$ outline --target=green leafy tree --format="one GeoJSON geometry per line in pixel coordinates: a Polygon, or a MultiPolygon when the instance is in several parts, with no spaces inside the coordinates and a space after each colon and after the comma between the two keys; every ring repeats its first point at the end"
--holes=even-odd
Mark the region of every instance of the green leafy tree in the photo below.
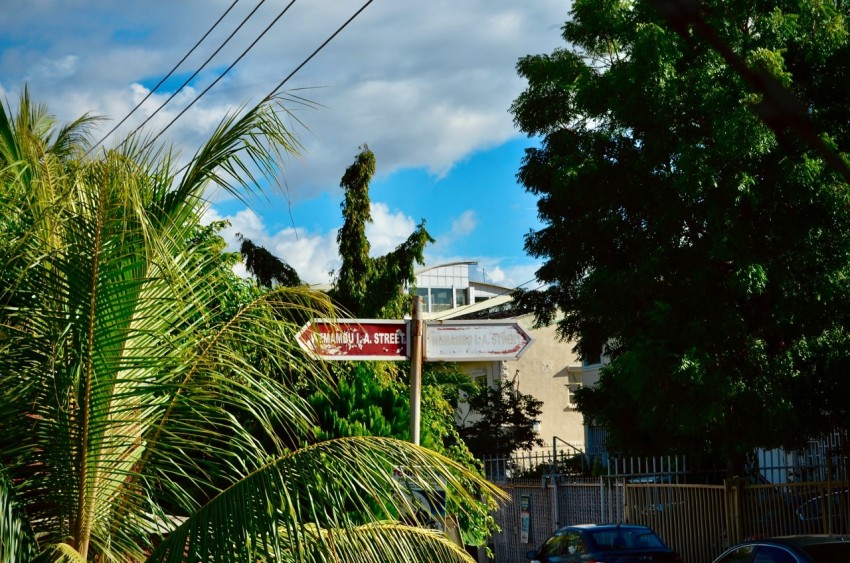
{"type": "Polygon", "coordinates": [[[345,191],[345,198],[341,205],[344,223],[337,236],[339,251],[342,261],[331,295],[336,302],[355,317],[364,318],[401,318],[412,311],[411,296],[405,292],[405,285],[415,282],[414,265],[423,263],[423,252],[426,245],[434,240],[425,229],[424,219],[409,237],[393,251],[376,259],[370,256],[370,244],[366,235],[366,225],[372,221],[369,194],[369,184],[375,172],[375,155],[365,144],[352,165],[346,169],[340,184],[345,191]]]}
{"type": "MultiPolygon", "coordinates": [[[[409,370],[407,365],[390,362],[357,362],[332,367],[337,384],[313,391],[307,399],[317,414],[316,434],[321,440],[353,436],[372,436],[391,437],[410,440],[410,423],[409,386],[406,380],[409,370]]],[[[428,368],[424,371],[421,402],[422,420],[420,442],[423,447],[445,456],[473,472],[480,473],[481,468],[454,424],[459,389],[470,391],[475,388],[467,376],[458,371],[455,364],[440,364],[428,368]]],[[[480,490],[475,500],[459,497],[449,497],[446,511],[457,518],[462,539],[465,545],[479,546],[485,545],[497,528],[491,513],[496,507],[495,498],[485,490],[480,490]]]]}
{"type": "Polygon", "coordinates": [[[499,492],[443,456],[395,439],[362,437],[332,440],[290,450],[285,444],[308,439],[313,421],[309,407],[289,384],[253,361],[257,348],[267,351],[266,360],[297,374],[301,385],[326,383],[328,374],[293,345],[299,315],[333,315],[327,297],[302,287],[247,294],[237,285],[231,302],[217,295],[230,286],[213,234],[199,226],[206,188],[216,185],[243,199],[255,195],[254,173],[275,174],[278,154],[295,146],[284,124],[285,109],[278,98],[226,118],[180,174],[168,148],[148,148],[131,140],[117,150],[86,158],[86,118],[58,131],[44,108],[32,105],[25,92],[16,115],[0,105],[0,323],[0,551],[4,561],[24,560],[37,553],[40,560],[95,561],[275,560],[280,561],[469,561],[466,555],[443,536],[400,523],[408,508],[403,487],[392,479],[391,467],[415,466],[418,484],[427,489],[440,480],[457,498],[472,497],[471,491],[499,492]],[[212,499],[193,494],[213,489],[212,499]],[[277,431],[285,427],[289,441],[277,431]]]}
{"type": "Polygon", "coordinates": [[[389,380],[382,380],[379,374],[382,369],[390,369],[390,365],[367,362],[356,362],[349,366],[341,366],[333,370],[338,374],[339,382],[332,388],[314,391],[308,399],[317,415],[317,427],[315,432],[318,437],[328,439],[346,436],[382,436],[409,439],[409,408],[406,390],[395,377],[389,380]]]}
{"type": "Polygon", "coordinates": [[[493,457],[508,458],[517,450],[529,450],[535,446],[545,445],[534,429],[534,424],[541,414],[543,402],[536,399],[531,395],[520,393],[512,381],[500,380],[491,387],[486,385],[479,386],[467,396],[466,402],[469,406],[468,417],[472,417],[471,421],[458,427],[460,435],[476,457],[493,457]]]}
{"type": "MultiPolygon", "coordinates": [[[[342,264],[330,295],[339,306],[357,318],[403,318],[412,312],[412,297],[408,287],[415,281],[414,264],[422,264],[425,245],[434,240],[425,229],[424,219],[402,244],[390,253],[379,257],[370,257],[370,244],[366,234],[366,225],[372,221],[369,192],[369,184],[375,172],[375,154],[364,145],[352,165],[346,169],[340,185],[346,191],[342,205],[343,225],[337,237],[342,264]]],[[[443,454],[473,470],[481,469],[454,427],[455,403],[450,400],[469,379],[454,370],[433,366],[425,369],[423,375],[421,445],[443,454]]],[[[396,393],[406,399],[378,417],[373,405],[363,405],[366,411],[351,412],[349,423],[365,415],[373,431],[378,429],[377,420],[397,416],[385,427],[396,427],[394,436],[409,439],[410,410],[406,398],[410,395],[407,380],[409,369],[407,364],[402,365],[373,363],[371,369],[359,370],[350,377],[363,391],[370,389],[372,393],[396,393]]],[[[488,513],[493,507],[493,500],[482,494],[479,501],[471,503],[465,500],[458,504],[450,500],[449,511],[459,516],[464,543],[471,545],[483,545],[495,529],[495,523],[488,513]]],[[[339,419],[332,424],[338,428],[346,424],[339,419]]]]}
{"type": "MultiPolygon", "coordinates": [[[[413,304],[406,288],[414,279],[414,264],[421,263],[424,246],[431,240],[422,223],[394,252],[375,258],[368,257],[370,245],[364,228],[371,219],[368,188],[375,166],[375,155],[364,147],[352,166],[348,168],[341,183],[346,189],[346,198],[342,205],[344,223],[337,240],[343,265],[330,293],[354,317],[401,318],[410,313],[413,304]]],[[[298,386],[317,415],[313,436],[322,439],[361,436],[392,437],[409,441],[409,365],[389,362],[358,362],[330,365],[333,381],[319,386],[298,386]]],[[[430,366],[423,373],[421,444],[480,474],[480,466],[458,433],[454,421],[459,391],[474,388],[468,378],[451,365],[430,366]]],[[[490,513],[495,507],[494,498],[482,490],[476,500],[449,498],[449,512],[457,516],[463,541],[468,545],[483,545],[497,528],[490,513]]],[[[286,263],[242,238],[242,256],[261,287],[271,288],[273,280],[267,273],[290,267],[286,263]]],[[[254,361],[268,365],[265,354],[259,350],[254,361]]],[[[291,278],[299,279],[293,269],[291,278]]]]}
{"type": "Polygon", "coordinates": [[[536,276],[549,287],[544,291],[520,293],[519,302],[535,312],[540,323],[558,320],[561,335],[574,340],[583,357],[596,357],[602,349],[610,360],[597,386],[578,393],[579,407],[585,415],[610,429],[610,447],[630,452],[712,452],[727,459],[732,469],[753,446],[791,445],[850,420],[847,404],[823,399],[831,393],[848,391],[838,358],[847,355],[850,193],[839,168],[826,164],[822,153],[788,124],[807,121],[821,143],[843,156],[850,147],[850,91],[846,80],[850,50],[847,4],[824,1],[730,2],[603,2],[576,0],[562,34],[570,47],[520,59],[518,69],[529,85],[511,107],[518,127],[541,142],[527,151],[518,179],[536,197],[543,228],[526,235],[526,251],[544,261],[536,276]],[[758,90],[731,61],[740,61],[753,76],[770,76],[771,91],[758,90]],[[769,99],[799,103],[801,114],[765,101],[769,99]]]}
{"type": "Polygon", "coordinates": [[[303,284],[294,268],[284,261],[276,257],[265,248],[254,244],[251,240],[245,238],[240,234],[236,234],[240,242],[240,253],[245,263],[246,269],[256,280],[259,286],[271,289],[275,284],[291,287],[303,284]]]}
{"type": "MultiPolygon", "coordinates": [[[[405,380],[408,374],[407,365],[388,362],[353,362],[347,365],[331,366],[338,383],[332,387],[313,390],[307,399],[316,411],[318,425],[314,433],[323,440],[335,437],[373,435],[409,439],[409,386],[405,380]]],[[[466,375],[460,372],[455,364],[440,364],[427,368],[423,375],[423,420],[421,441],[422,445],[473,468],[477,466],[453,425],[459,391],[470,392],[476,388],[466,375]]]]}

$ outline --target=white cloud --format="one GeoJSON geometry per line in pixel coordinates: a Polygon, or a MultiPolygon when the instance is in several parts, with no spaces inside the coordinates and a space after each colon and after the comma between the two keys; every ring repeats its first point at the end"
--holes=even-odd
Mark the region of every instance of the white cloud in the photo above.
{"type": "MultiPolygon", "coordinates": [[[[466,238],[472,235],[478,225],[477,213],[473,210],[466,210],[452,221],[450,228],[447,232],[433,233],[435,237],[436,242],[430,249],[430,253],[441,254],[445,254],[453,251],[454,248],[466,238]]],[[[467,256],[462,259],[467,259],[467,256]]]]}
{"type": "Polygon", "coordinates": [[[477,227],[478,223],[475,211],[473,210],[466,210],[456,219],[452,222],[451,233],[452,237],[460,237],[469,235],[477,227]]]}
{"type": "MultiPolygon", "coordinates": [[[[547,52],[560,43],[559,30],[570,4],[563,0],[537,0],[520,4],[512,0],[434,0],[427,2],[385,2],[372,5],[295,76],[286,88],[315,88],[298,93],[322,105],[322,109],[300,113],[311,133],[303,135],[307,158],[290,166],[289,181],[295,195],[333,188],[356,148],[365,141],[380,155],[382,174],[404,167],[423,167],[440,176],[473,151],[495,146],[516,135],[507,107],[525,85],[513,70],[518,58],[528,53],[547,52]]],[[[104,133],[138,101],[140,80],[152,85],[186,53],[231,2],[223,0],[188,0],[153,9],[143,3],[120,3],[92,0],[68,3],[12,1],[0,24],[0,33],[7,45],[0,57],[0,73],[8,90],[17,91],[28,81],[33,95],[66,122],[90,110],[106,114],[115,121],[103,127],[104,133]]],[[[227,110],[261,99],[361,5],[361,0],[316,0],[294,6],[222,81],[181,118],[165,137],[191,154],[227,110]]],[[[177,96],[150,124],[154,131],[173,117],[256,37],[283,6],[270,4],[263,7],[209,65],[192,89],[177,96]]],[[[181,74],[197,67],[249,11],[250,6],[238,6],[177,73],[181,74]]],[[[131,131],[164,97],[156,93],[121,130],[131,131]]]]}
{"type": "Polygon", "coordinates": [[[491,283],[498,284],[506,280],[506,275],[504,271],[499,267],[497,266],[485,272],[487,273],[487,281],[491,283]]]}
{"type": "Polygon", "coordinates": [[[67,55],[54,59],[45,59],[31,69],[31,73],[28,77],[28,80],[49,80],[49,81],[65,79],[74,75],[77,69],[78,57],[74,55],[67,55]]]}
{"type": "MultiPolygon", "coordinates": [[[[427,2],[375,2],[284,86],[321,106],[314,109],[293,108],[309,131],[292,122],[304,147],[304,158],[287,160],[285,170],[289,196],[297,202],[337,188],[340,176],[364,141],[379,156],[379,176],[407,168],[423,168],[439,178],[474,153],[518,136],[507,108],[526,85],[515,73],[517,58],[561,46],[560,29],[571,5],[568,0],[463,0],[431,0],[427,2]]],[[[0,23],[0,74],[4,96],[13,104],[24,85],[64,123],[89,112],[112,118],[100,127],[101,136],[118,122],[187,51],[229,5],[231,0],[187,0],[167,3],[154,9],[146,2],[7,0],[0,23]]],[[[297,3],[230,73],[179,119],[160,140],[181,150],[183,160],[191,156],[225,114],[260,100],[362,5],[362,0],[313,0],[297,3]]],[[[335,233],[287,229],[272,231],[255,215],[240,212],[232,217],[233,228],[280,255],[309,281],[325,281],[329,270],[339,266],[335,233]]],[[[283,8],[282,2],[266,3],[191,85],[153,118],[145,131],[149,134],[166,125],[239,54],[283,8]]],[[[384,254],[408,236],[416,224],[402,213],[374,204],[369,236],[374,252],[384,254]]],[[[181,78],[197,68],[254,6],[239,4],[177,72],[181,78]]],[[[169,95],[158,91],[105,145],[114,146],[169,95]]],[[[439,235],[459,241],[477,231],[474,211],[457,218],[450,232],[439,235]]],[[[514,278],[504,259],[493,258],[507,283],[514,278]]]]}
{"type": "Polygon", "coordinates": [[[379,202],[371,202],[371,215],[374,222],[367,225],[366,236],[370,243],[370,255],[375,256],[380,256],[392,251],[407,238],[414,231],[416,224],[412,218],[399,211],[391,213],[387,205],[379,202]]]}
{"type": "MultiPolygon", "coordinates": [[[[337,228],[324,233],[312,233],[304,230],[288,227],[272,233],[261,217],[251,210],[243,210],[229,216],[224,216],[209,208],[204,217],[205,224],[217,220],[226,220],[230,222],[230,226],[222,230],[221,235],[228,242],[228,251],[239,251],[238,234],[264,248],[293,267],[302,279],[311,284],[325,284],[331,281],[330,271],[337,271],[341,263],[338,251],[337,228]]],[[[373,223],[367,225],[367,237],[370,243],[372,256],[380,256],[392,251],[412,233],[416,226],[414,220],[400,212],[391,213],[387,205],[379,202],[373,202],[371,211],[373,223]]],[[[239,275],[247,275],[244,266],[240,266],[239,275]]]]}
{"type": "MultiPolygon", "coordinates": [[[[228,242],[228,251],[238,251],[240,243],[236,234],[241,235],[255,244],[263,247],[280,259],[292,266],[303,280],[311,284],[324,284],[330,281],[329,271],[339,268],[339,260],[336,241],[336,230],[325,233],[313,233],[287,228],[271,233],[260,216],[249,210],[240,211],[233,215],[224,216],[211,209],[205,213],[204,222],[208,223],[215,220],[226,220],[230,222],[230,226],[222,230],[221,235],[228,242]]],[[[240,264],[236,270],[240,275],[247,276],[244,265],[240,264]]]]}

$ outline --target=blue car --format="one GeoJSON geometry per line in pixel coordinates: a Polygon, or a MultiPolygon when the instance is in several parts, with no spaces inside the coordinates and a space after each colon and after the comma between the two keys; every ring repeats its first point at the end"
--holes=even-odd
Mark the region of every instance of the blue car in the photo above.
{"type": "Polygon", "coordinates": [[[828,535],[800,535],[751,540],[736,545],[728,549],[713,561],[715,563],[845,563],[850,561],[850,536],[828,535]]]}
{"type": "Polygon", "coordinates": [[[586,524],[565,527],[557,530],[539,549],[527,553],[527,558],[535,562],[548,563],[591,561],[602,563],[612,562],[623,563],[683,563],[680,555],[665,545],[655,532],[645,526],[625,524],[586,524]]]}

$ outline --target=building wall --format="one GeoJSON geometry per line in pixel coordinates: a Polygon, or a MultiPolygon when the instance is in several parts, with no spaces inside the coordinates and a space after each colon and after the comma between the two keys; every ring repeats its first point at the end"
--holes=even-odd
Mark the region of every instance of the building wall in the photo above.
{"type": "MultiPolygon", "coordinates": [[[[556,436],[558,440],[558,448],[564,447],[564,442],[584,451],[585,436],[582,415],[574,409],[570,393],[581,384],[582,376],[581,360],[571,351],[572,345],[558,340],[554,326],[532,329],[533,319],[529,314],[515,319],[535,339],[518,360],[501,362],[466,362],[459,364],[462,370],[474,380],[486,378],[486,384],[491,385],[499,378],[515,381],[519,391],[543,401],[539,435],[545,444],[540,450],[551,451],[556,436]]],[[[475,420],[475,413],[469,414],[466,405],[462,404],[457,412],[458,422],[475,420]]]]}
{"type": "MultiPolygon", "coordinates": [[[[517,381],[519,392],[530,395],[543,402],[540,420],[540,436],[546,445],[542,449],[550,451],[556,437],[561,448],[567,443],[584,451],[585,435],[582,416],[575,408],[570,396],[586,379],[580,358],[572,352],[572,344],[558,339],[554,326],[533,329],[533,316],[525,315],[514,319],[533,336],[534,341],[518,360],[503,362],[462,362],[459,367],[473,379],[486,378],[486,383],[490,385],[499,378],[517,381]]],[[[446,320],[491,308],[496,311],[510,301],[510,289],[469,279],[469,268],[475,262],[455,262],[426,268],[416,273],[416,292],[422,296],[425,318],[446,320]],[[444,302],[434,303],[434,290],[441,292],[444,302]],[[455,298],[455,303],[446,303],[445,294],[448,289],[455,298]],[[459,306],[458,297],[465,292],[466,299],[464,306],[459,306]]],[[[474,414],[469,414],[466,405],[461,405],[457,414],[458,422],[474,420],[474,414]]],[[[595,380],[598,376],[595,372],[588,374],[595,380]]]]}
{"type": "MultiPolygon", "coordinates": [[[[480,385],[485,385],[492,386],[494,382],[502,376],[502,362],[464,362],[457,364],[462,372],[466,374],[474,381],[480,385]]],[[[465,403],[461,403],[458,407],[456,414],[456,420],[458,424],[469,423],[474,421],[479,417],[474,413],[470,413],[468,407],[465,403]]]]}
{"type": "Polygon", "coordinates": [[[583,416],[575,409],[571,399],[571,394],[582,382],[581,360],[572,350],[572,344],[558,339],[554,325],[533,330],[533,318],[530,314],[514,319],[533,336],[534,341],[519,359],[515,361],[504,362],[503,374],[510,378],[516,377],[519,391],[543,401],[540,430],[540,436],[551,450],[554,437],[581,449],[584,449],[584,437],[583,416]]]}

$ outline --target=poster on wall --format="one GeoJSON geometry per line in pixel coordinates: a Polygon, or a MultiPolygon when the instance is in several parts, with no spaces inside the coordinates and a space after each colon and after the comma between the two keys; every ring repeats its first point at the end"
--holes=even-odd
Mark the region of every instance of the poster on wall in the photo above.
{"type": "Polygon", "coordinates": [[[523,495],[521,496],[520,511],[521,537],[520,539],[521,543],[525,544],[529,543],[530,519],[530,496],[523,495]]]}

